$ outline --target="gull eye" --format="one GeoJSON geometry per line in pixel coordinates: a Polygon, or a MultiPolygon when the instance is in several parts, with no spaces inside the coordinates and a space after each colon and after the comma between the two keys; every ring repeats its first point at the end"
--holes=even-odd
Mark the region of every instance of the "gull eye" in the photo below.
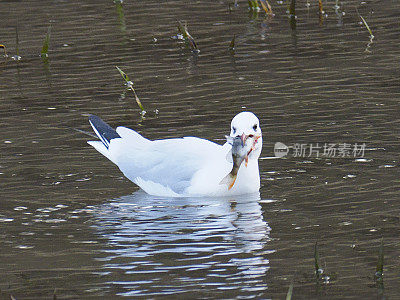
{"type": "Polygon", "coordinates": [[[251,134],[247,137],[251,138],[254,138],[254,135],[251,134]]]}
{"type": "Polygon", "coordinates": [[[256,131],[258,127],[256,123],[253,127],[253,130],[256,131]]]}
{"type": "Polygon", "coordinates": [[[234,135],[236,132],[236,128],[234,127],[232,127],[232,131],[234,135]]]}

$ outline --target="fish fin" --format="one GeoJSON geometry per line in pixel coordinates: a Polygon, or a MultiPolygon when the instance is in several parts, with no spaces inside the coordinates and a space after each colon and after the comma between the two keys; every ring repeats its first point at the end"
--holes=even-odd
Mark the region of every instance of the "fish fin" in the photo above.
{"type": "Polygon", "coordinates": [[[230,190],[233,186],[236,180],[237,176],[234,176],[232,181],[230,185],[228,186],[228,190],[230,190]]]}
{"type": "Polygon", "coordinates": [[[226,158],[226,159],[229,163],[233,163],[232,154],[232,150],[231,150],[227,153],[226,158]]]}
{"type": "Polygon", "coordinates": [[[230,173],[222,179],[220,183],[221,185],[223,184],[227,184],[228,186],[228,190],[230,190],[233,186],[236,180],[237,176],[238,175],[233,175],[230,173]]]}

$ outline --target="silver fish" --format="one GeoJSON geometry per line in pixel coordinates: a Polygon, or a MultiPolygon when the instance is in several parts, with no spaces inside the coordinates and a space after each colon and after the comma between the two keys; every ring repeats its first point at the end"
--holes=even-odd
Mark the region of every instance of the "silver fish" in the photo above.
{"type": "Polygon", "coordinates": [[[231,155],[233,162],[233,166],[231,172],[226,175],[221,181],[220,184],[228,184],[228,191],[232,188],[236,180],[239,169],[244,160],[246,160],[246,167],[247,165],[248,155],[252,150],[253,145],[244,140],[239,136],[235,137],[226,136],[228,143],[232,145],[232,148],[228,154],[228,156],[231,155]]]}

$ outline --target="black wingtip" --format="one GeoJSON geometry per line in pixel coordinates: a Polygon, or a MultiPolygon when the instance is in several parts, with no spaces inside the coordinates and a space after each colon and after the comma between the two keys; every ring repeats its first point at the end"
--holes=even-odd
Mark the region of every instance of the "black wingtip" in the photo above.
{"type": "Polygon", "coordinates": [[[120,138],[120,136],[111,126],[106,123],[99,117],[95,115],[90,114],[89,117],[89,121],[94,128],[97,135],[101,140],[108,149],[110,141],[115,138],[120,138]]]}

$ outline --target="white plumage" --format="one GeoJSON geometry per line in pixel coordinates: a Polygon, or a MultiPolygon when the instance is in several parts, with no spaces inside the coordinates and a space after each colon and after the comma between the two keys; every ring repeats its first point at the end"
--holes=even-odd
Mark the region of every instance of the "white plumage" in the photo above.
{"type": "Polygon", "coordinates": [[[201,196],[225,196],[252,193],[259,191],[260,183],[258,161],[262,146],[261,132],[258,119],[252,112],[242,112],[235,116],[231,124],[231,131],[230,136],[244,136],[248,139],[255,139],[254,150],[250,153],[247,166],[243,163],[239,169],[236,182],[230,190],[226,184],[220,184],[221,180],[232,170],[232,161],[229,157],[231,148],[230,144],[219,145],[207,140],[194,137],[188,137],[150,141],[131,129],[119,126],[115,131],[96,116],[91,116],[89,120],[94,130],[102,141],[88,141],[88,143],[119,167],[125,176],[140,187],[147,193],[152,195],[174,197],[201,196]]]}

